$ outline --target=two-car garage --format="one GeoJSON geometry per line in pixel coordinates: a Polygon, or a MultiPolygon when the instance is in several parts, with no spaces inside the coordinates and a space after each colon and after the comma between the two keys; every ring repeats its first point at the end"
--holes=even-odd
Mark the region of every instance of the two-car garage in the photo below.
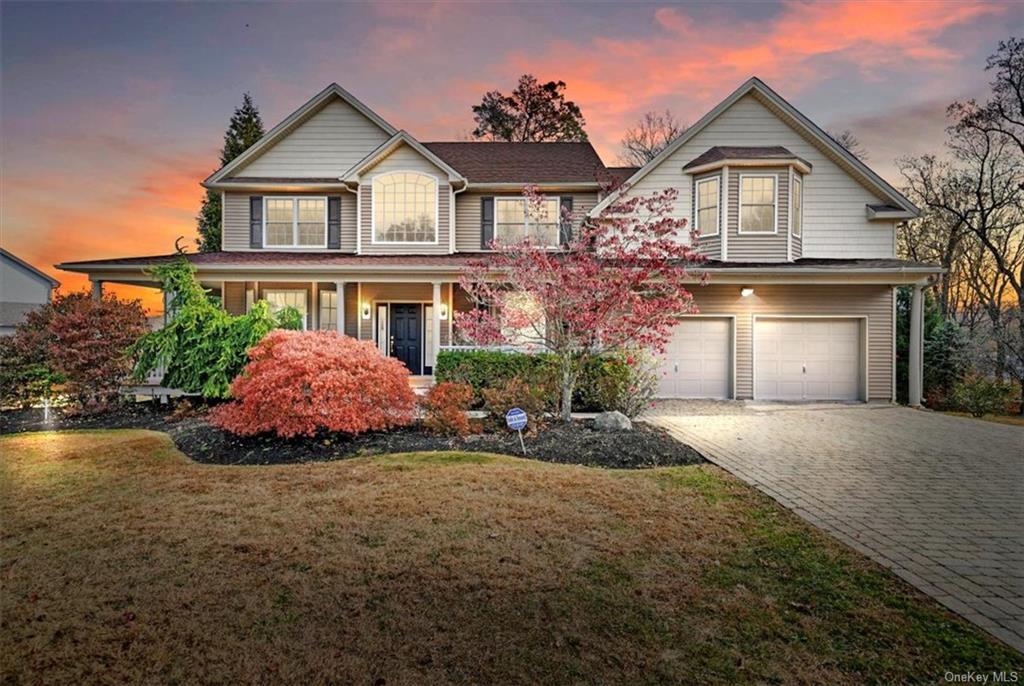
{"type": "Polygon", "coordinates": [[[732,315],[703,315],[683,318],[673,332],[673,336],[661,360],[659,394],[663,398],[718,398],[751,397],[762,400],[859,400],[867,398],[866,367],[867,354],[866,317],[850,317],[736,314],[732,315]]]}

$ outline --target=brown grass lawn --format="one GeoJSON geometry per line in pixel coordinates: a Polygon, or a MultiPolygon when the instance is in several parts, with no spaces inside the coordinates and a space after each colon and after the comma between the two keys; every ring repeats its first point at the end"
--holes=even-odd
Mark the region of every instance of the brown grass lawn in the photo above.
{"type": "Polygon", "coordinates": [[[353,459],[341,462],[273,467],[213,467],[191,463],[162,434],[142,431],[29,434],[0,439],[1,583],[0,655],[4,683],[449,683],[938,682],[946,671],[1020,668],[1022,656],[993,641],[894,578],[711,466],[630,472],[611,472],[492,456],[443,453],[353,459]]]}
{"type": "MultiPolygon", "coordinates": [[[[1015,414],[1013,415],[993,415],[989,414],[976,419],[990,422],[1024,427],[1024,415],[1015,414]]],[[[951,415],[970,418],[974,418],[969,413],[963,412],[956,412],[950,411],[945,413],[951,415]]]]}

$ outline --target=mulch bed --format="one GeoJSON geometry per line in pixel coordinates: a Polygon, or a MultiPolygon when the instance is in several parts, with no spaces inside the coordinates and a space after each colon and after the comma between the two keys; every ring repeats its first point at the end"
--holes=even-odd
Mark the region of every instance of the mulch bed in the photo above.
{"type": "MultiPolygon", "coordinates": [[[[283,464],[334,460],[378,454],[427,451],[452,451],[483,452],[522,456],[518,436],[512,431],[452,438],[429,434],[415,426],[391,431],[359,435],[326,434],[312,438],[282,439],[271,435],[240,437],[210,426],[201,415],[182,418],[175,418],[170,407],[148,402],[123,405],[112,411],[92,416],[68,415],[53,409],[48,421],[39,409],[0,412],[0,435],[27,431],[129,428],[151,429],[168,433],[182,452],[200,463],[250,465],[283,464]]],[[[524,435],[528,458],[550,462],[618,469],[631,469],[694,464],[706,461],[695,450],[671,437],[662,429],[638,422],[632,431],[602,432],[594,430],[590,421],[575,421],[568,425],[554,423],[532,435],[524,435]]]]}

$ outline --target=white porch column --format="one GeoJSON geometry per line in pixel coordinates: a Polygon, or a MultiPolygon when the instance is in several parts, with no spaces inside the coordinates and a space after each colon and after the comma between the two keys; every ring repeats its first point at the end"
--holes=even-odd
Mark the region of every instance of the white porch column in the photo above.
{"type": "Polygon", "coordinates": [[[336,324],[337,332],[343,335],[345,334],[345,281],[335,281],[336,293],[336,305],[337,309],[336,318],[336,324]]]}
{"type": "Polygon", "coordinates": [[[432,342],[432,348],[429,356],[431,367],[436,367],[438,353],[440,345],[441,327],[440,311],[442,306],[441,287],[441,282],[435,281],[432,285],[432,316],[431,320],[432,342]]]}
{"type": "Polygon", "coordinates": [[[92,298],[95,300],[101,300],[103,293],[103,281],[99,280],[91,280],[92,292],[92,298]]]}
{"type": "Polygon", "coordinates": [[[909,349],[908,362],[908,404],[913,407],[921,406],[923,384],[922,380],[923,372],[923,299],[922,286],[915,284],[912,297],[910,316],[909,349]]]}

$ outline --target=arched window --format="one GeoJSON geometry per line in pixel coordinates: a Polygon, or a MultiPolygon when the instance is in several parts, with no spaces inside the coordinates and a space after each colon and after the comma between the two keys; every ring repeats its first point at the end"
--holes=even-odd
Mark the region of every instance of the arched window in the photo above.
{"type": "Polygon", "coordinates": [[[419,172],[397,171],[378,176],[373,180],[374,242],[415,243],[435,243],[437,239],[437,178],[419,172]]]}

